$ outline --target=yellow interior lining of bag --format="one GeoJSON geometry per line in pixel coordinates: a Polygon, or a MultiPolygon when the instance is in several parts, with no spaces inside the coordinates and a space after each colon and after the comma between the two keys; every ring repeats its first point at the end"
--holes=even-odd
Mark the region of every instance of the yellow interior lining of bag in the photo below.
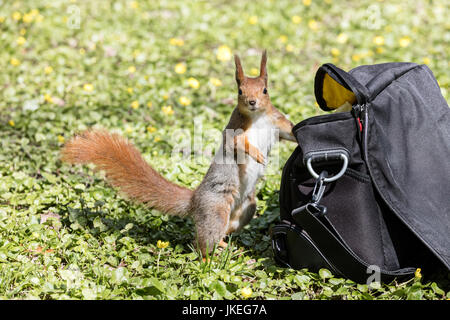
{"type": "Polygon", "coordinates": [[[326,103],[328,108],[333,109],[338,108],[343,105],[347,102],[353,105],[356,101],[356,97],[354,93],[343,86],[333,79],[329,74],[325,74],[323,81],[322,94],[323,98],[326,103]]]}

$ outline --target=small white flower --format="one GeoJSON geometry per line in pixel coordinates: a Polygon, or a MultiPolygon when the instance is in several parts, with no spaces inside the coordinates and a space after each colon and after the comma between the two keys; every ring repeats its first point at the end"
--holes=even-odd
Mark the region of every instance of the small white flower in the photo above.
{"type": "Polygon", "coordinates": [[[23,110],[26,111],[34,111],[38,109],[39,108],[39,104],[37,100],[33,99],[35,100],[31,100],[25,101],[25,102],[23,106],[23,110]]]}

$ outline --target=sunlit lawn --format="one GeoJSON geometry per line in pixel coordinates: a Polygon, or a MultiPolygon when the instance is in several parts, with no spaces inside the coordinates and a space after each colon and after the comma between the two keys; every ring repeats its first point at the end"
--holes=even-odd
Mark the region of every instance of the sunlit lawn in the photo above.
{"type": "Polygon", "coordinates": [[[371,287],[333,276],[326,269],[317,274],[302,270],[290,270],[276,266],[271,254],[269,229],[278,220],[278,193],[282,166],[296,145],[284,143],[280,146],[279,163],[272,167],[258,187],[258,215],[245,230],[231,239],[229,250],[217,252],[210,264],[201,263],[191,244],[194,238],[193,223],[190,219],[173,218],[128,202],[89,167],[71,167],[60,162],[58,150],[75,132],[94,126],[122,133],[136,144],[150,163],[172,181],[191,188],[199,184],[211,160],[190,147],[195,130],[203,130],[203,148],[213,150],[218,146],[217,136],[209,133],[220,132],[226,124],[237,99],[232,53],[240,53],[247,75],[257,75],[261,50],[268,49],[269,89],[273,103],[295,123],[321,113],[315,103],[313,85],[315,72],[321,64],[331,62],[347,70],[359,65],[395,61],[408,61],[428,64],[440,84],[444,97],[449,101],[449,1],[296,1],[284,0],[262,1],[68,1],[0,1],[0,298],[65,299],[268,299],[450,299],[448,275],[419,274],[407,282],[371,287]],[[185,141],[186,157],[172,151],[185,141]],[[170,243],[166,248],[158,244],[158,240],[170,243]]]}

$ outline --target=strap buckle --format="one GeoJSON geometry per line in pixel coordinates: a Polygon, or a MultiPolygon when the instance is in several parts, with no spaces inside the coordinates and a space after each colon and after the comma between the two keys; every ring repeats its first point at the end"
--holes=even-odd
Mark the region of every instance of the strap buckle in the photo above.
{"type": "Polygon", "coordinates": [[[300,214],[306,210],[311,214],[318,218],[324,216],[327,212],[327,207],[323,205],[319,204],[319,203],[322,198],[326,188],[326,183],[325,185],[326,179],[328,174],[327,171],[322,171],[316,180],[316,182],[313,190],[312,195],[311,201],[306,204],[295,210],[295,214],[300,214]]]}

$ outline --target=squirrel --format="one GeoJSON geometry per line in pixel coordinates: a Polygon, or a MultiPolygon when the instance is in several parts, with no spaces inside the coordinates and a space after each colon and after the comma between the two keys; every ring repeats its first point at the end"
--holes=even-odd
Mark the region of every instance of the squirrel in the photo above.
{"type": "Polygon", "coordinates": [[[234,55],[236,70],[235,74],[238,90],[238,102],[224,131],[222,143],[207,172],[199,186],[193,190],[180,186],[165,179],[145,161],[140,153],[129,141],[117,134],[113,134],[101,129],[90,129],[74,137],[65,144],[61,150],[62,160],[72,164],[94,163],[99,170],[104,170],[107,181],[131,199],[170,215],[192,217],[195,224],[196,244],[204,258],[216,245],[223,247],[227,246],[223,239],[227,235],[240,230],[250,222],[256,210],[255,191],[257,182],[262,175],[269,152],[277,138],[292,141],[296,141],[292,132],[293,124],[279,111],[271,103],[268,91],[267,52],[263,51],[260,67],[260,75],[256,77],[245,77],[239,55],[234,55]]]}

